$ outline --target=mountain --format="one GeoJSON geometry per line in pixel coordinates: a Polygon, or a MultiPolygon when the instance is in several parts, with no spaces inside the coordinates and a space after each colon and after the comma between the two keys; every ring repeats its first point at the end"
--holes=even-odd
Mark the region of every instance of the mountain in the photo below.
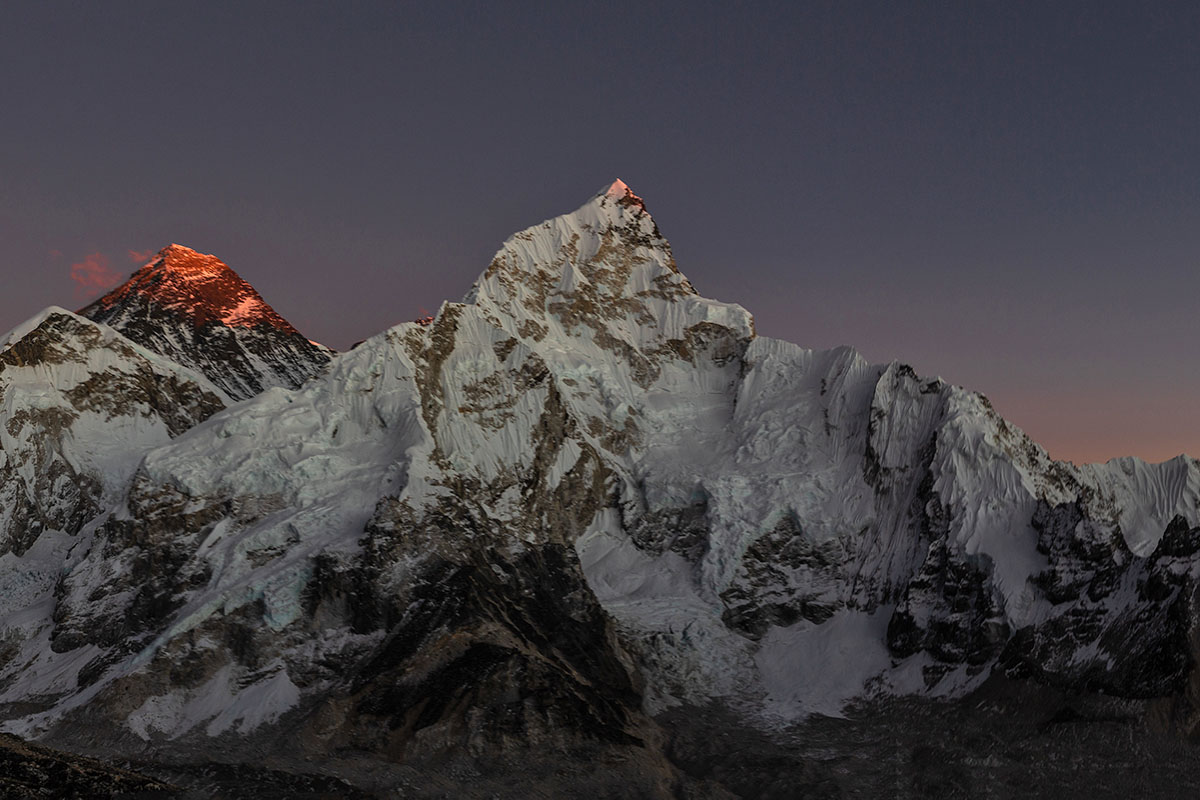
{"type": "Polygon", "coordinates": [[[327,366],[332,351],[305,338],[265,302],[255,290],[215,256],[202,254],[175,243],[163,249],[126,282],[78,312],[83,316],[112,327],[143,347],[203,374],[235,400],[242,400],[274,386],[295,388],[327,366]]]}
{"type": "MultiPolygon", "coordinates": [[[[1131,458],[1081,467],[1055,461],[978,395],[896,364],[872,365],[848,347],[818,352],[757,335],[744,308],[703,298],[682,274],[644,203],[618,180],[576,211],[524,230],[508,239],[461,303],[445,303],[430,325],[404,323],[367,340],[295,389],[254,395],[150,449],[64,562],[52,596],[18,600],[0,620],[10,643],[0,664],[0,705],[7,730],[90,752],[139,752],[327,771],[369,790],[504,796],[535,786],[548,796],[786,796],[799,785],[833,793],[845,769],[814,773],[821,747],[775,742],[818,714],[836,718],[866,704],[919,730],[913,703],[995,695],[1013,684],[1060,698],[1111,697],[1179,732],[1195,730],[1197,583],[1200,566],[1200,462],[1184,457],[1153,466],[1131,458]]],[[[0,556],[0,593],[13,598],[25,554],[0,556]]],[[[911,750],[916,774],[931,758],[911,750]]],[[[868,744],[893,732],[852,735],[868,744]]],[[[955,737],[933,725],[926,739],[955,737]]]]}
{"type": "Polygon", "coordinates": [[[143,452],[170,439],[226,406],[230,400],[206,379],[134,344],[112,330],[60,308],[51,307],[0,339],[0,542],[0,554],[24,555],[46,531],[73,537],[92,519],[122,496],[143,452]]]}

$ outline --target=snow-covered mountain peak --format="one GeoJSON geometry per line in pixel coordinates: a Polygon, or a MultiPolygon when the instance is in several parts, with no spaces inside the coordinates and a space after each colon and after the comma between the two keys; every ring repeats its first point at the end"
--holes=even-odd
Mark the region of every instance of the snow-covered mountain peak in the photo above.
{"type": "Polygon", "coordinates": [[[113,502],[133,473],[145,448],[163,443],[225,406],[229,399],[202,376],[142,348],[111,329],[58,307],[49,307],[11,332],[0,347],[0,471],[0,561],[6,552],[23,553],[47,530],[72,535],[106,503],[113,502]]]}
{"type": "Polygon", "coordinates": [[[604,191],[600,194],[609,198],[615,198],[618,202],[630,205],[636,205],[645,210],[644,201],[630,189],[630,187],[618,178],[604,191]]]}
{"type": "Polygon", "coordinates": [[[254,288],[214,255],[202,253],[178,244],[170,244],[133,274],[129,280],[79,312],[91,318],[111,316],[123,307],[147,300],[177,317],[186,318],[198,326],[214,322],[231,327],[254,327],[265,325],[289,333],[296,333],[295,328],[265,303],[254,288]]]}
{"type": "Polygon", "coordinates": [[[216,276],[229,271],[229,267],[213,255],[201,253],[193,249],[177,243],[172,243],[161,250],[148,264],[197,279],[216,276]]]}
{"type": "Polygon", "coordinates": [[[609,187],[605,193],[610,196],[621,197],[632,193],[629,187],[618,177],[609,187]]]}
{"type": "Polygon", "coordinates": [[[244,399],[272,386],[296,387],[325,367],[331,354],[327,348],[309,341],[263,300],[256,290],[218,258],[175,243],[166,247],[130,277],[128,281],[79,311],[81,315],[112,327],[144,347],[206,375],[233,399],[244,399]]]}
{"type": "Polygon", "coordinates": [[[703,299],[677,267],[669,246],[642,201],[619,179],[572,213],[553,218],[513,235],[505,243],[467,297],[492,323],[537,349],[565,349],[578,353],[594,348],[633,356],[635,361],[663,348],[669,340],[685,341],[697,325],[710,324],[729,329],[737,339],[753,337],[753,318],[740,306],[703,299]]]}

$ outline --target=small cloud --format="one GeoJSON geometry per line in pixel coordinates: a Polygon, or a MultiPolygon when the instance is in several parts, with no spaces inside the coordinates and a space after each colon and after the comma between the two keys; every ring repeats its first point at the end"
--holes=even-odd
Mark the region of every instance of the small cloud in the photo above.
{"type": "Polygon", "coordinates": [[[121,274],[111,269],[108,259],[102,253],[97,252],[87,255],[83,261],[71,264],[70,277],[77,285],[77,294],[87,297],[92,297],[120,283],[122,278],[121,274]]]}
{"type": "Polygon", "coordinates": [[[143,264],[149,261],[154,254],[153,250],[139,251],[131,249],[128,252],[131,261],[138,264],[143,264]]]}
{"type": "Polygon", "coordinates": [[[62,252],[57,249],[53,249],[48,252],[48,254],[52,259],[56,259],[62,257],[62,252]]]}

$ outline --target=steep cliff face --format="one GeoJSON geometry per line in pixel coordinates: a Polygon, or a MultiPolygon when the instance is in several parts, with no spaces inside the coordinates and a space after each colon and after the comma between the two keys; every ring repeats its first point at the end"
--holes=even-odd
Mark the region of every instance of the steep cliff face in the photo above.
{"type": "Polygon", "coordinates": [[[478,765],[554,758],[610,764],[609,779],[661,794],[675,781],[651,715],[676,706],[718,703],[766,728],[817,712],[837,715],[849,700],[909,695],[956,697],[999,675],[1132,697],[1191,696],[1200,520],[1200,464],[1184,457],[1154,466],[1130,459],[1080,468],[1057,462],[993,411],[985,398],[898,365],[871,365],[851,350],[812,351],[757,335],[745,309],[702,298],[680,272],[643,202],[619,181],[576,211],[511,236],[463,302],[445,304],[430,325],[403,324],[368,340],[295,389],[269,389],[148,452],[117,498],[89,523],[95,534],[73,554],[51,598],[7,617],[40,620],[41,644],[10,648],[0,671],[9,729],[30,733],[68,730],[81,720],[150,741],[218,742],[279,728],[309,753],[345,749],[418,765],[466,755],[478,765]]]}
{"type": "Polygon", "coordinates": [[[327,366],[331,350],[308,340],[260,298],[257,292],[219,259],[173,243],[133,274],[128,281],[78,312],[83,316],[108,325],[147,349],[202,373],[234,400],[242,400],[273,386],[295,388],[327,366]]]}

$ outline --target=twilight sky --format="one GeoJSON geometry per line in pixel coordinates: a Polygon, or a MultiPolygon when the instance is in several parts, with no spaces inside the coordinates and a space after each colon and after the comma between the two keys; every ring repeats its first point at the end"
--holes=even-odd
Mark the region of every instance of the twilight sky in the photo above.
{"type": "Polygon", "coordinates": [[[75,308],[138,266],[131,255],[177,242],[220,256],[305,334],[338,348],[462,296],[508,234],[578,206],[618,176],[645,198],[684,272],[704,295],[741,303],[756,315],[759,332],[813,347],[853,344],[874,362],[896,359],[989,395],[997,409],[1061,458],[1087,462],[1128,454],[1159,460],[1200,448],[1200,6],[1190,2],[935,2],[439,3],[52,2],[7,2],[0,14],[0,267],[8,279],[0,296],[0,329],[8,329],[50,303],[75,308]]]}

